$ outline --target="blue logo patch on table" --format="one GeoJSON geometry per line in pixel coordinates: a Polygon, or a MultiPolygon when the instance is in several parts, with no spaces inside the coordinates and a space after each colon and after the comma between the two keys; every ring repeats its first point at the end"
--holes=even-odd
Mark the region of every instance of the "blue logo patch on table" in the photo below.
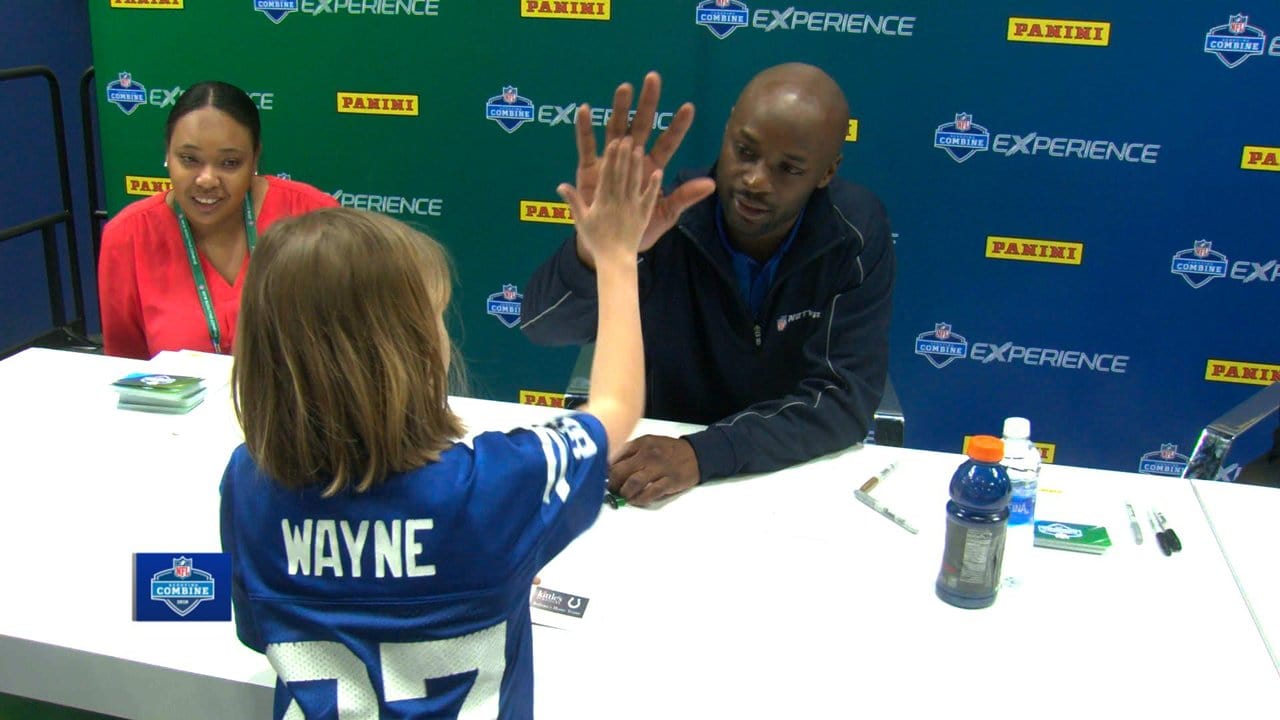
{"type": "Polygon", "coordinates": [[[224,553],[134,553],[134,621],[227,621],[231,619],[231,571],[229,555],[224,553]]]}

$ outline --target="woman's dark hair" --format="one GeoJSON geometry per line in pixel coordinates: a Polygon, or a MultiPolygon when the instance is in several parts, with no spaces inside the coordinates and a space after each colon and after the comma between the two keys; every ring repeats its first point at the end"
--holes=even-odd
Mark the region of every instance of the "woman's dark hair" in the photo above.
{"type": "Polygon", "coordinates": [[[249,131],[254,149],[259,148],[261,128],[258,109],[249,95],[236,86],[220,81],[204,81],[190,86],[178,99],[169,114],[166,127],[165,142],[166,148],[171,140],[174,129],[179,120],[190,112],[209,106],[213,107],[227,114],[249,131]]]}

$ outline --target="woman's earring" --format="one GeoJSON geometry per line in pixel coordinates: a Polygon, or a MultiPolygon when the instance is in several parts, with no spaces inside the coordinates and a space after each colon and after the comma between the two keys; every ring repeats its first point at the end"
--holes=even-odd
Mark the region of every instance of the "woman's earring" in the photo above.
{"type": "Polygon", "coordinates": [[[168,166],[167,157],[164,161],[163,159],[163,167],[167,168],[168,166]]]}

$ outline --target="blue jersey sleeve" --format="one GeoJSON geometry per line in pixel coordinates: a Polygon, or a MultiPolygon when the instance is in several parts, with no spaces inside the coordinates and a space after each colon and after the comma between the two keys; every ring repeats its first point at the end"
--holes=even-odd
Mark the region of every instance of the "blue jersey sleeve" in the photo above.
{"type": "Polygon", "coordinates": [[[478,488],[484,497],[504,507],[492,517],[501,525],[491,528],[512,551],[511,560],[527,571],[541,568],[594,522],[602,506],[607,478],[607,437],[599,420],[586,413],[574,413],[557,418],[545,424],[499,433],[486,433],[476,437],[475,448],[478,476],[483,486],[478,488]]]}
{"type": "Polygon", "coordinates": [[[536,556],[535,567],[540,568],[562,551],[571,541],[584,532],[593,524],[602,508],[607,481],[608,463],[607,436],[599,419],[585,412],[556,418],[542,429],[535,429],[542,439],[549,438],[555,453],[547,453],[549,479],[553,471],[552,457],[556,458],[555,468],[556,482],[550,493],[545,495],[541,514],[545,531],[536,556]]]}
{"type": "Polygon", "coordinates": [[[222,551],[231,555],[232,583],[232,599],[237,635],[243,644],[257,652],[265,652],[265,645],[257,628],[244,581],[243,563],[237,547],[235,525],[234,489],[238,466],[243,466],[242,456],[247,456],[247,451],[242,445],[234,452],[224,472],[220,487],[220,531],[222,551]]]}

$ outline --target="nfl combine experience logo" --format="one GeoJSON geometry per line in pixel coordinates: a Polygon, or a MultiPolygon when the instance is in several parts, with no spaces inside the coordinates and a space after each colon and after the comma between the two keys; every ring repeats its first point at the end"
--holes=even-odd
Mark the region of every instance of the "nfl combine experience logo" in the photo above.
{"type": "Polygon", "coordinates": [[[253,0],[253,4],[254,10],[262,13],[274,23],[279,24],[286,16],[295,11],[299,10],[299,0],[253,0]]]}
{"type": "Polygon", "coordinates": [[[953,122],[939,125],[935,131],[933,147],[944,150],[956,163],[963,163],[977,153],[990,150],[996,157],[1012,157],[1016,155],[1042,156],[1046,155],[1052,158],[1100,161],[1116,160],[1127,163],[1154,164],[1158,162],[1161,145],[1154,143],[1066,137],[1056,137],[1036,131],[1029,131],[1022,134],[1004,132],[992,134],[986,127],[973,123],[973,115],[962,112],[956,114],[953,122]]]}
{"type": "Polygon", "coordinates": [[[1159,450],[1146,453],[1141,457],[1138,469],[1139,473],[1181,477],[1189,460],[1187,456],[1177,452],[1179,446],[1169,443],[1162,443],[1159,450]]]}
{"type": "Polygon", "coordinates": [[[952,326],[944,322],[936,323],[933,331],[919,334],[916,339],[915,348],[915,353],[922,356],[938,369],[942,368],[955,361],[968,355],[968,343],[965,337],[952,331],[952,326]]]}
{"type": "Polygon", "coordinates": [[[114,104],[127,115],[131,114],[141,105],[147,104],[148,100],[147,91],[143,85],[134,80],[129,72],[120,72],[117,79],[108,83],[106,87],[106,98],[108,102],[114,104]]]}
{"type": "Polygon", "coordinates": [[[1181,276],[1193,289],[1199,289],[1214,279],[1227,277],[1228,259],[1224,254],[1212,249],[1212,242],[1203,239],[1195,242],[1192,248],[1181,250],[1173,255],[1170,273],[1181,276]]]}
{"type": "Polygon", "coordinates": [[[1266,36],[1263,30],[1248,23],[1249,17],[1240,13],[1229,17],[1228,23],[1216,26],[1209,30],[1205,37],[1204,52],[1215,55],[1228,69],[1234,69],[1251,57],[1263,55],[1266,42],[1266,36]]]}
{"type": "Polygon", "coordinates": [[[487,300],[487,314],[494,316],[508,328],[513,328],[520,322],[522,295],[517,290],[517,286],[513,284],[504,284],[501,292],[490,294],[487,300]]]}
{"type": "Polygon", "coordinates": [[[485,117],[495,122],[508,133],[513,133],[525,123],[534,120],[535,114],[534,104],[529,99],[518,94],[518,87],[508,85],[503,87],[501,94],[491,97],[486,101],[485,110],[485,117]]]}
{"type": "Polygon", "coordinates": [[[134,619],[138,621],[225,621],[231,618],[230,595],[227,591],[230,575],[230,556],[224,553],[134,553],[134,619]]]}
{"type": "Polygon", "coordinates": [[[990,134],[984,126],[973,123],[971,113],[956,113],[954,122],[939,125],[935,132],[934,147],[942,149],[958,163],[962,163],[978,152],[988,151],[990,144],[990,134]]]}
{"type": "Polygon", "coordinates": [[[720,40],[726,38],[738,28],[746,26],[749,21],[749,9],[747,5],[737,0],[704,0],[695,7],[695,24],[705,27],[720,40]]]}

